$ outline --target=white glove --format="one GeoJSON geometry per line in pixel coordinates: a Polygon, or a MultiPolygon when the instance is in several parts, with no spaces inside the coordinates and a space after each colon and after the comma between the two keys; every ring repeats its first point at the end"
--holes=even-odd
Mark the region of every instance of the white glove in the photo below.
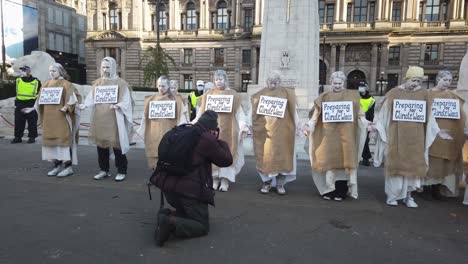
{"type": "Polygon", "coordinates": [[[116,105],[111,105],[110,108],[113,109],[118,109],[121,107],[119,105],[115,104],[116,105]]]}
{"type": "Polygon", "coordinates": [[[448,134],[448,130],[444,129],[441,129],[438,134],[439,137],[445,140],[453,140],[453,137],[448,134]]]}
{"type": "Polygon", "coordinates": [[[369,122],[367,128],[368,132],[376,132],[377,130],[375,124],[371,122],[369,122]]]}
{"type": "Polygon", "coordinates": [[[31,108],[24,108],[20,111],[26,114],[28,114],[36,110],[35,109],[34,107],[29,107],[31,108]]]}
{"type": "Polygon", "coordinates": [[[60,111],[66,113],[67,111],[67,107],[65,106],[61,108],[60,111]]]}
{"type": "Polygon", "coordinates": [[[378,132],[377,130],[372,130],[374,131],[370,131],[369,134],[369,139],[374,140],[377,138],[378,132]]]}
{"type": "Polygon", "coordinates": [[[78,107],[78,109],[83,110],[87,107],[86,106],[85,104],[79,104],[78,107]]]}

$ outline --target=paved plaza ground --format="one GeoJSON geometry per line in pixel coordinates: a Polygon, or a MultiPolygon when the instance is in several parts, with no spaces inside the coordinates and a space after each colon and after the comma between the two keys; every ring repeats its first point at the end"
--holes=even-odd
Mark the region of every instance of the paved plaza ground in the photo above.
{"type": "Polygon", "coordinates": [[[0,139],[0,209],[2,213],[0,228],[0,264],[58,263],[69,264],[126,263],[130,264],[151,263],[384,263],[468,263],[468,206],[463,206],[460,199],[452,199],[441,202],[428,202],[416,197],[420,205],[419,209],[409,209],[404,206],[390,207],[384,204],[383,170],[379,168],[361,168],[359,172],[359,199],[340,202],[322,200],[317,193],[310,174],[310,164],[306,161],[298,161],[298,180],[286,186],[288,194],[282,197],[274,193],[259,195],[260,179],[256,176],[254,159],[246,157],[246,165],[228,193],[216,193],[216,207],[210,208],[211,220],[211,231],[208,236],[189,240],[172,240],[163,248],[156,248],[152,238],[159,199],[158,191],[153,191],[153,200],[149,202],[145,183],[150,173],[146,168],[146,161],[143,149],[132,149],[129,155],[129,178],[120,184],[110,179],[96,181],[91,178],[98,171],[95,147],[79,146],[79,164],[73,176],[62,179],[45,176],[51,165],[41,160],[41,144],[21,144],[11,145],[7,139],[0,139]]]}

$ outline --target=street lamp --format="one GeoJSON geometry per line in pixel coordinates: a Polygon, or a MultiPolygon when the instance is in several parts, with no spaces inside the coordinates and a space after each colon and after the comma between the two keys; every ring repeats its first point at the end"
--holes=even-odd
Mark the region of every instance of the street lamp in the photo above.
{"type": "Polygon", "coordinates": [[[327,35],[323,34],[322,54],[322,62],[323,66],[321,68],[321,64],[319,59],[319,80],[323,80],[320,85],[319,90],[319,94],[320,94],[324,92],[324,86],[326,82],[326,73],[325,54],[325,50],[326,36],[327,35]],[[320,78],[321,77],[323,78],[320,78]]]}
{"type": "Polygon", "coordinates": [[[7,76],[6,69],[6,52],[4,34],[4,16],[3,18],[4,12],[4,5],[3,0],[0,0],[0,4],[1,14],[0,13],[1,25],[2,43],[1,47],[2,57],[1,76],[2,80],[6,80],[7,76]]]}
{"type": "Polygon", "coordinates": [[[380,89],[380,96],[384,95],[383,94],[383,92],[384,86],[385,88],[387,84],[388,86],[388,82],[385,78],[384,80],[384,75],[385,73],[383,71],[380,73],[380,77],[378,81],[376,82],[380,89]]]}

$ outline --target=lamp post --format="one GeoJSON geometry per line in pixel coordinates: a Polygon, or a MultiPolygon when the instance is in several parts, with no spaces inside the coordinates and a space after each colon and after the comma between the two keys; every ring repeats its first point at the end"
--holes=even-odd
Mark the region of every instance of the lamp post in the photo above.
{"type": "Polygon", "coordinates": [[[377,83],[378,86],[379,84],[380,93],[380,97],[381,95],[382,97],[383,93],[384,86],[388,85],[388,82],[385,78],[384,80],[384,76],[385,72],[382,71],[380,74],[380,78],[379,79],[376,83],[377,83]]]}
{"type": "Polygon", "coordinates": [[[2,50],[2,59],[1,76],[2,80],[6,80],[7,75],[6,72],[6,52],[4,34],[4,16],[3,18],[4,10],[4,5],[3,0],[0,0],[0,6],[1,12],[0,16],[1,22],[2,46],[1,48],[2,50]]]}
{"type": "Polygon", "coordinates": [[[320,85],[319,90],[319,94],[323,93],[324,91],[324,86],[326,82],[326,78],[325,59],[325,50],[326,36],[327,35],[323,34],[322,53],[322,59],[323,67],[320,67],[321,65],[319,60],[319,71],[320,73],[319,80],[321,79],[320,77],[323,77],[323,80],[320,85]]]}

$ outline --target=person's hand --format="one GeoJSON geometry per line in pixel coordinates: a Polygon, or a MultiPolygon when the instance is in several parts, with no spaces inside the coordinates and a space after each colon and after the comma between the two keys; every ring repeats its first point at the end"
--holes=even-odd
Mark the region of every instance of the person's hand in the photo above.
{"type": "Polygon", "coordinates": [[[369,139],[374,140],[377,138],[378,132],[377,130],[372,130],[374,131],[370,131],[369,134],[369,139]]]}
{"type": "Polygon", "coordinates": [[[109,107],[112,109],[120,109],[120,106],[116,104],[112,105],[109,107]]]}
{"type": "Polygon", "coordinates": [[[453,137],[448,134],[448,130],[444,129],[442,129],[438,132],[438,136],[443,139],[446,140],[453,140],[453,137]]]}
{"type": "Polygon", "coordinates": [[[67,111],[67,107],[65,106],[61,108],[60,111],[64,113],[68,112],[67,111]]]}
{"type": "Polygon", "coordinates": [[[86,106],[85,104],[79,104],[78,107],[78,109],[83,110],[87,107],[86,106]]]}
{"type": "Polygon", "coordinates": [[[368,132],[376,132],[377,130],[375,124],[371,122],[370,121],[367,127],[368,132]]]}

